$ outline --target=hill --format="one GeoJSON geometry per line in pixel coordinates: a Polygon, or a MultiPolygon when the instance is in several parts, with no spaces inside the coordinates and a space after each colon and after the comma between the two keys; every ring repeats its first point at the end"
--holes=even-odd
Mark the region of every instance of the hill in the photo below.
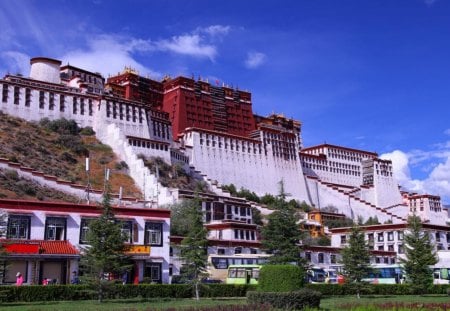
{"type": "MultiPolygon", "coordinates": [[[[86,162],[85,158],[88,156],[90,160],[90,183],[92,189],[103,189],[104,183],[104,169],[110,169],[110,182],[113,192],[118,192],[121,185],[123,188],[123,195],[139,198],[143,197],[140,190],[136,187],[133,180],[128,174],[128,168],[125,162],[119,160],[110,147],[97,140],[95,134],[91,128],[80,129],[75,122],[63,119],[52,121],[43,118],[39,123],[26,121],[4,114],[0,112],[0,157],[41,172],[47,175],[52,175],[64,180],[83,185],[87,185],[86,162]]],[[[25,181],[3,169],[0,173],[0,196],[11,198],[49,198],[71,201],[75,198],[65,197],[57,192],[50,196],[51,191],[40,189],[38,184],[29,181],[25,181]],[[19,182],[23,184],[29,184],[28,191],[24,191],[22,187],[16,187],[19,182]]]]}

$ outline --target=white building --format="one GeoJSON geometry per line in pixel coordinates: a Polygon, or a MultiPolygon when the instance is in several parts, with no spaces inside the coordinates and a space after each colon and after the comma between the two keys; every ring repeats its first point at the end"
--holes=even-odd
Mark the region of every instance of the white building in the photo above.
{"type": "MultiPolygon", "coordinates": [[[[405,254],[404,235],[407,230],[407,224],[403,223],[404,224],[386,224],[366,226],[361,226],[368,244],[371,251],[394,252],[400,258],[405,258],[405,254]]],[[[439,258],[439,262],[436,266],[448,265],[447,268],[450,268],[450,262],[448,259],[448,252],[450,249],[450,227],[431,224],[423,223],[423,230],[429,235],[431,243],[433,244],[439,258]]],[[[346,246],[352,229],[346,226],[345,228],[338,228],[330,229],[332,234],[331,239],[331,246],[336,247],[342,247],[346,246]]],[[[381,258],[375,263],[384,263],[381,258]]]]}
{"type": "MultiPolygon", "coordinates": [[[[55,280],[61,284],[69,283],[73,271],[78,271],[78,263],[80,255],[87,246],[86,237],[89,221],[101,215],[101,209],[94,205],[88,205],[0,199],[0,209],[7,213],[4,235],[0,241],[6,247],[9,264],[2,283],[14,283],[16,273],[21,272],[24,277],[24,284],[42,284],[43,278],[55,280]]],[[[128,252],[132,257],[134,264],[132,271],[128,276],[128,283],[138,283],[147,278],[155,282],[169,283],[169,243],[170,211],[166,209],[153,209],[115,206],[113,210],[117,219],[122,222],[122,231],[129,236],[128,244],[128,252]]]]}

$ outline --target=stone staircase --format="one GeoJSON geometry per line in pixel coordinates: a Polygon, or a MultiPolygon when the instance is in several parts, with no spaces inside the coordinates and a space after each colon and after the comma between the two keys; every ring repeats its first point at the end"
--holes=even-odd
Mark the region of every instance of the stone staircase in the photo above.
{"type": "MultiPolygon", "coordinates": [[[[354,195],[359,189],[352,187],[350,187],[354,189],[347,191],[343,190],[348,186],[338,185],[322,181],[320,178],[307,176],[307,178],[316,180],[319,184],[337,193],[341,194],[342,197],[351,204],[351,203],[355,204],[356,208],[360,207],[370,209],[368,210],[376,211],[376,213],[381,215],[381,218],[389,217],[392,221],[401,222],[406,222],[407,219],[391,212],[386,208],[382,208],[375,205],[354,195]]],[[[387,208],[392,208],[398,205],[387,208]]]]}

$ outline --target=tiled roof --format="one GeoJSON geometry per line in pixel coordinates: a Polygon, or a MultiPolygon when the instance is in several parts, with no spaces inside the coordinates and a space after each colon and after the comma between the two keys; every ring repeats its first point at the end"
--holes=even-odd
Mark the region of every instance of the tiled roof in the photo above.
{"type": "Polygon", "coordinates": [[[76,255],[80,253],[77,250],[70,242],[66,241],[41,241],[41,245],[42,253],[47,254],[65,254],[76,255]]]}
{"type": "Polygon", "coordinates": [[[4,240],[4,247],[8,253],[19,254],[25,255],[26,254],[32,254],[55,255],[78,255],[79,253],[77,249],[68,241],[61,241],[39,240],[28,240],[24,241],[12,240],[4,240]]]}

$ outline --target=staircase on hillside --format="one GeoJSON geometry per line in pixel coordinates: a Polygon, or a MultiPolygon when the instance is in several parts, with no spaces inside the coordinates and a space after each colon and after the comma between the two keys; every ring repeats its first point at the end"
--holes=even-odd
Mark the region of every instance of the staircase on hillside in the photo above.
{"type": "Polygon", "coordinates": [[[360,190],[359,188],[352,187],[343,185],[339,185],[339,186],[335,184],[322,181],[320,178],[307,176],[307,178],[313,179],[322,185],[328,188],[343,194],[351,200],[361,203],[367,206],[376,210],[376,211],[384,214],[400,221],[404,222],[408,221],[403,217],[399,216],[387,210],[397,206],[400,206],[401,204],[388,207],[389,208],[381,208],[352,194],[360,190]],[[352,190],[348,191],[343,190],[346,188],[352,188],[352,190]]]}

